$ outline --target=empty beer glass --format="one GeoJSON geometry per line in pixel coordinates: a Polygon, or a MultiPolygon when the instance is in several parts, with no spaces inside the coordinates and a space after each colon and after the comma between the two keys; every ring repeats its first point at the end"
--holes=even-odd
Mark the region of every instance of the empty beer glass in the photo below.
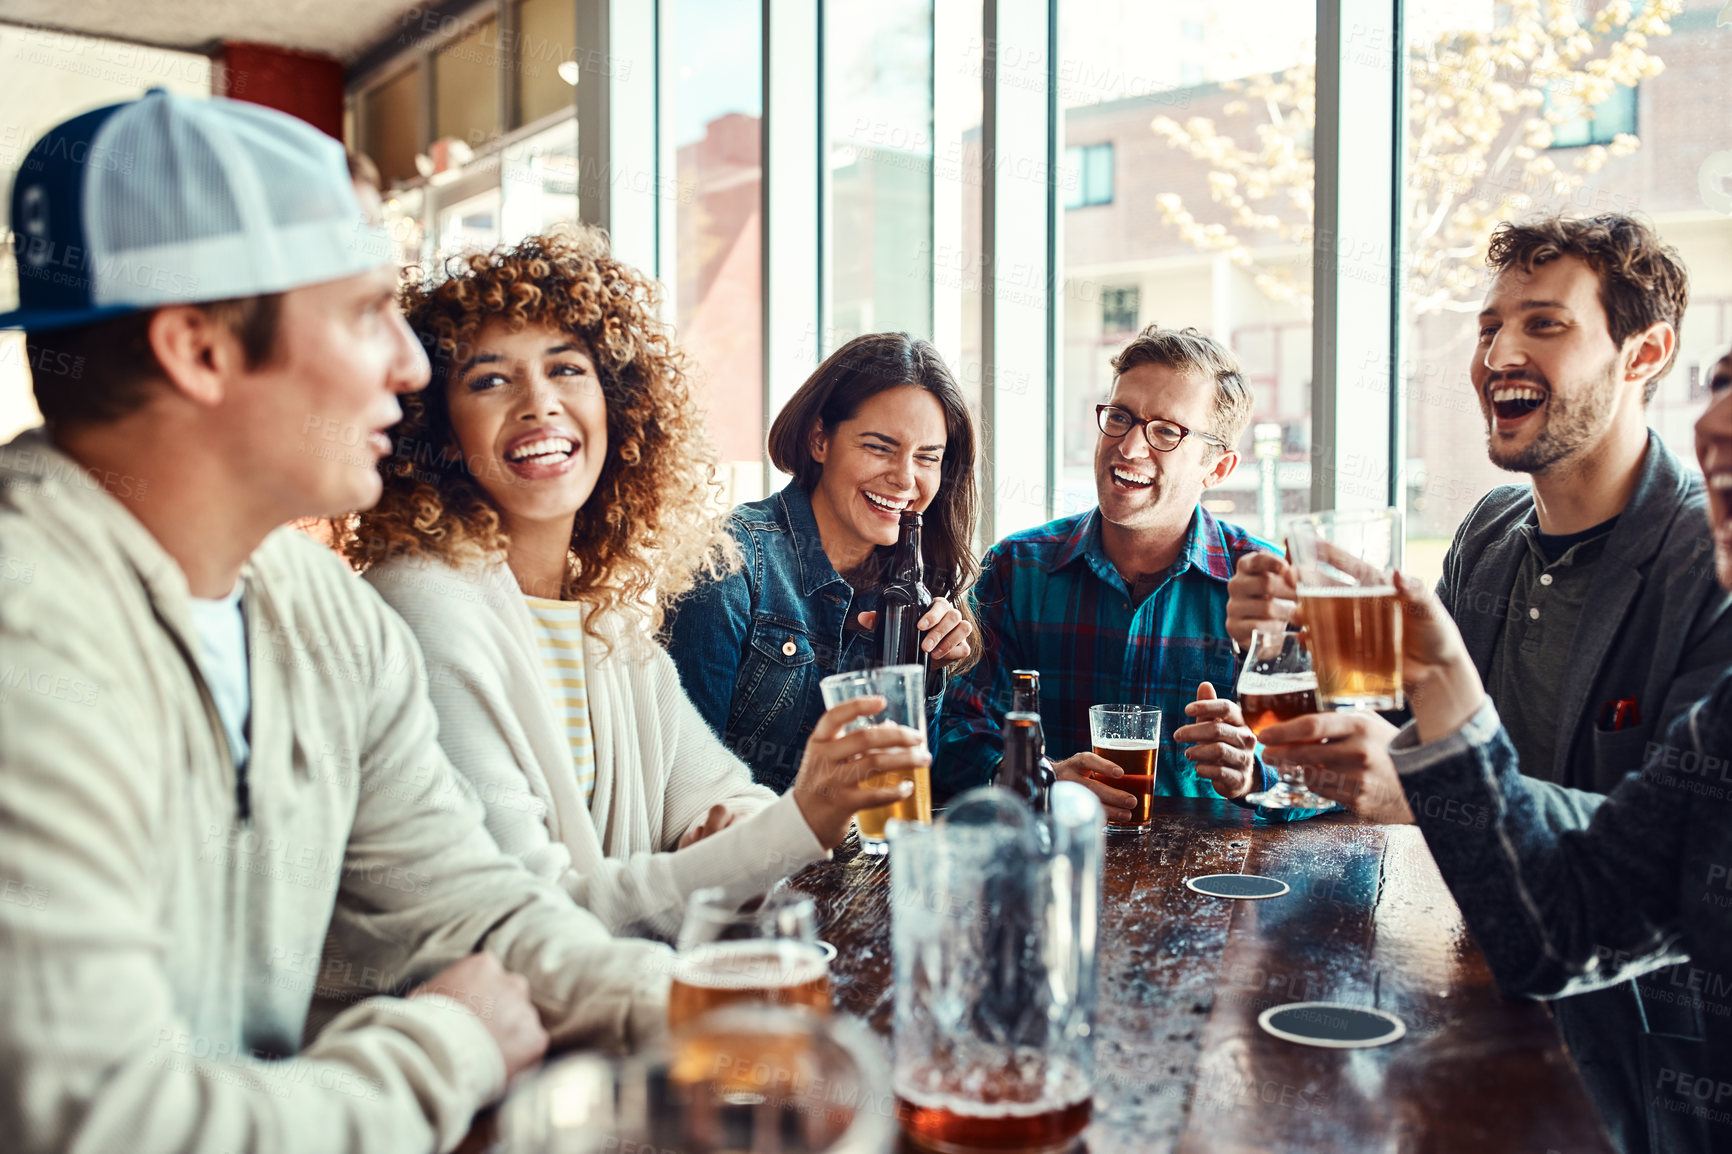
{"type": "MultiPolygon", "coordinates": [[[[821,680],[820,686],[826,710],[861,696],[877,695],[886,698],[886,709],[852,723],[845,732],[868,725],[888,723],[901,724],[926,736],[924,668],[917,663],[832,675],[821,680]]],[[[880,788],[894,786],[905,780],[913,780],[915,790],[907,798],[859,812],[854,818],[863,851],[877,855],[888,851],[885,829],[888,819],[929,823],[932,819],[930,767],[922,765],[910,770],[884,772],[865,779],[868,786],[880,788]]]]}
{"type": "Polygon", "coordinates": [[[1393,575],[1402,562],[1403,528],[1400,509],[1336,510],[1297,519],[1289,528],[1288,543],[1297,581],[1299,607],[1309,639],[1322,707],[1363,707],[1381,710],[1402,708],[1401,656],[1401,621],[1393,575]]]}
{"type": "Polygon", "coordinates": [[[951,1154],[973,1151],[1055,1151],[1065,1149],[1090,1120],[1094,1069],[1092,1034],[1096,995],[1095,959],[1105,838],[1100,803],[1081,783],[1059,782],[1051,791],[1051,815],[1037,816],[1007,790],[991,787],[966,792],[933,825],[892,824],[891,921],[895,1004],[893,1080],[901,1125],[918,1146],[951,1154]]]}
{"type": "MultiPolygon", "coordinates": [[[[1318,711],[1316,674],[1301,633],[1279,633],[1254,631],[1236,691],[1245,722],[1259,738],[1267,727],[1318,711]]],[[[1279,781],[1272,789],[1247,795],[1246,801],[1271,808],[1335,809],[1337,803],[1309,790],[1298,767],[1275,765],[1279,781]]]]}
{"type": "Polygon", "coordinates": [[[1146,832],[1152,827],[1152,801],[1160,736],[1162,713],[1161,709],[1140,705],[1093,705],[1089,713],[1093,754],[1114,763],[1124,770],[1124,776],[1115,779],[1095,774],[1096,779],[1122,790],[1136,798],[1129,821],[1109,823],[1107,829],[1117,832],[1146,832]]]}
{"type": "Polygon", "coordinates": [[[827,955],[817,941],[815,908],[810,897],[785,889],[743,905],[721,888],[705,888],[691,895],[680,934],[669,998],[669,1025],[676,1030],[691,1020],[716,1008],[743,1002],[803,1006],[822,1014],[830,1011],[827,955]]]}

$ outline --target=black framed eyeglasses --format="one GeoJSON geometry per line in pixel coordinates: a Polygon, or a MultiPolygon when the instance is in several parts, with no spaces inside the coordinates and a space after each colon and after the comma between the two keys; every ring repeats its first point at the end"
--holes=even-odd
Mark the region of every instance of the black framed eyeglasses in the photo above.
{"type": "Polygon", "coordinates": [[[1110,404],[1098,404],[1096,408],[1098,426],[1104,435],[1115,440],[1123,437],[1140,423],[1151,448],[1160,452],[1170,452],[1177,448],[1187,436],[1193,435],[1222,449],[1229,448],[1224,441],[1208,433],[1192,430],[1171,420],[1156,418],[1140,422],[1136,416],[1123,408],[1110,404]]]}

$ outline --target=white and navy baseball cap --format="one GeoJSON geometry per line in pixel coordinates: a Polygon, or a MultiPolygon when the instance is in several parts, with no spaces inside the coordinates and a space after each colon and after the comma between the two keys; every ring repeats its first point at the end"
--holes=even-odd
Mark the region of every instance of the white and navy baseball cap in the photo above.
{"type": "Polygon", "coordinates": [[[366,220],[353,190],[341,144],[301,120],[262,106],[220,98],[193,99],[155,90],[136,100],[85,113],[51,129],[27,154],[12,186],[11,217],[21,307],[0,317],[0,327],[46,332],[163,305],[207,302],[279,292],[366,272],[390,261],[390,247],[380,226],[366,220]]]}

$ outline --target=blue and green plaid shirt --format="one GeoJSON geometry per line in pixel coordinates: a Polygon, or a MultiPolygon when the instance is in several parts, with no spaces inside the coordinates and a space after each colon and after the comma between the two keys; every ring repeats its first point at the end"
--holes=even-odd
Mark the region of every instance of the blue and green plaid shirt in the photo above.
{"type": "MultiPolygon", "coordinates": [[[[1219,798],[1171,742],[1172,731],[1188,723],[1183,709],[1196,698],[1199,682],[1210,681],[1220,697],[1232,697],[1238,663],[1225,629],[1228,581],[1240,556],[1273,547],[1198,507],[1179,560],[1152,580],[1152,589],[1140,603],[1106,555],[1101,541],[1099,508],[1009,536],[988,551],[972,597],[980,628],[980,661],[967,672],[951,678],[940,717],[933,773],[935,795],[946,797],[989,781],[1002,755],[1001,720],[1011,701],[1010,670],[1027,667],[1041,672],[1041,711],[1048,755],[1056,761],[1092,748],[1087,710],[1093,704],[1146,704],[1162,708],[1162,745],[1157,757],[1156,794],[1219,798]]],[[[1275,781],[1264,766],[1264,789],[1275,781]]]]}

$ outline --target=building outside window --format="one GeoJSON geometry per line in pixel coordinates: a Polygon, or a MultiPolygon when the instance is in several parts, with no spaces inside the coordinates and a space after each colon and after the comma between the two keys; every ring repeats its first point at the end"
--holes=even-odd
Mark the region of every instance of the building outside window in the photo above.
{"type": "Polygon", "coordinates": [[[1113,144],[1108,142],[1081,147],[1066,148],[1062,181],[1065,208],[1070,209],[1109,204],[1113,201],[1113,144]]]}
{"type": "MultiPolygon", "coordinates": [[[[1637,87],[1620,85],[1615,88],[1611,96],[1596,104],[1584,115],[1573,116],[1553,126],[1551,148],[1564,148],[1613,144],[1620,135],[1634,135],[1637,130],[1637,87]]],[[[1580,103],[1558,94],[1555,89],[1547,91],[1545,111],[1549,114],[1565,113],[1580,103]]]]}
{"type": "Polygon", "coordinates": [[[1302,511],[1309,499],[1311,217],[1310,106],[1299,99],[1315,77],[1315,6],[1279,0],[1237,0],[1196,10],[1129,0],[1064,0],[1058,5],[1060,105],[1065,143],[1062,202],[1069,211],[1061,214],[1064,306],[1058,404],[1060,427],[1057,516],[1095,505],[1092,458],[1099,435],[1093,409],[1112,387],[1111,360],[1140,325],[1194,326],[1238,352],[1253,380],[1256,421],[1280,420],[1290,436],[1278,470],[1280,509],[1261,509],[1255,468],[1242,468],[1209,495],[1209,509],[1256,532],[1273,532],[1278,514],[1302,511]],[[1250,214],[1238,213],[1223,195],[1225,177],[1252,195],[1250,214]],[[1259,145],[1223,150],[1217,136],[1259,145]]]}
{"type": "Polygon", "coordinates": [[[1101,291],[1102,333],[1107,334],[1129,336],[1136,332],[1139,313],[1140,291],[1135,287],[1123,288],[1106,288],[1101,291]]]}
{"type": "Polygon", "coordinates": [[[933,0],[889,0],[874,6],[847,0],[824,0],[825,148],[830,194],[825,213],[830,252],[829,331],[820,335],[821,356],[862,332],[901,331],[926,339],[932,338],[933,118],[933,0]]]}
{"type": "Polygon", "coordinates": [[[730,504],[763,496],[764,418],[762,168],[762,5],[756,0],[675,0],[664,16],[662,35],[672,37],[671,95],[677,194],[673,271],[667,276],[678,341],[691,361],[695,384],[707,413],[709,432],[721,455],[730,504]]]}
{"type": "Polygon", "coordinates": [[[1694,459],[1691,427],[1701,408],[1690,401],[1692,372],[1699,378],[1732,340],[1720,302],[1732,294],[1732,250],[1727,247],[1725,209],[1707,203],[1698,176],[1713,155],[1732,148],[1732,120],[1704,114],[1724,85],[1724,61],[1732,46],[1732,27],[1718,27],[1721,0],[1686,0],[1641,6],[1630,22],[1605,26],[1542,6],[1531,12],[1469,0],[1409,0],[1404,346],[1401,371],[1406,410],[1409,561],[1414,572],[1435,575],[1454,529],[1491,487],[1526,480],[1492,466],[1486,453],[1486,423],[1468,374],[1477,350],[1475,316],[1488,286],[1482,255],[1496,223],[1550,214],[1639,213],[1683,256],[1691,275],[1691,301],[1676,362],[1647,408],[1648,421],[1687,464],[1694,459]],[[1544,100],[1525,105],[1486,100],[1483,114],[1468,124],[1459,114],[1462,91],[1485,89],[1488,77],[1517,94],[1543,90],[1544,100]],[[1552,150],[1524,148],[1549,125],[1552,150]],[[1637,124],[1638,90],[1644,114],[1637,124]],[[1582,99],[1595,101],[1584,116],[1582,99]]]}

